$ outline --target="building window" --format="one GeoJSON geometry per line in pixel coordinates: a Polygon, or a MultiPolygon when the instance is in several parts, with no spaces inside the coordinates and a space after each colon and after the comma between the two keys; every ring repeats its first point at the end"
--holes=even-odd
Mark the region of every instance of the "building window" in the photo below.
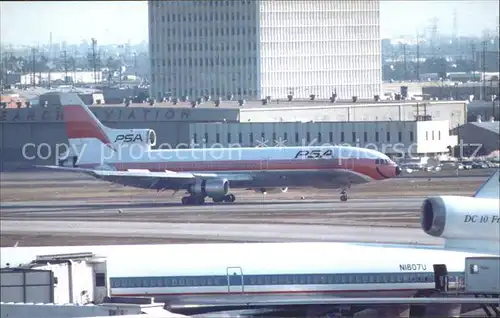
{"type": "Polygon", "coordinates": [[[375,141],[378,142],[379,142],[379,132],[375,132],[375,141]]]}
{"type": "Polygon", "coordinates": [[[399,142],[402,142],[402,132],[398,132],[398,138],[399,142]]]}
{"type": "Polygon", "coordinates": [[[275,143],[276,143],[277,138],[276,137],[276,132],[273,132],[273,138],[272,142],[275,143]]]}
{"type": "Polygon", "coordinates": [[[431,132],[432,136],[431,134],[432,137],[431,137],[433,141],[435,137],[434,135],[434,131],[431,132]]]}
{"type": "Polygon", "coordinates": [[[321,132],[318,132],[318,137],[317,135],[318,142],[321,142],[322,140],[321,132]]]}
{"type": "Polygon", "coordinates": [[[364,132],[364,142],[367,142],[368,140],[368,133],[366,132],[364,132]]]}
{"type": "Polygon", "coordinates": [[[102,287],[106,286],[106,277],[105,273],[96,273],[95,276],[95,281],[96,287],[102,287]]]}
{"type": "Polygon", "coordinates": [[[438,131],[438,140],[441,140],[441,133],[442,132],[438,131]]]}
{"type": "Polygon", "coordinates": [[[284,141],[287,141],[287,132],[285,132],[284,134],[284,138],[283,136],[284,141]]]}
{"type": "Polygon", "coordinates": [[[355,142],[356,142],[356,132],[352,132],[352,141],[355,142]]]}
{"type": "Polygon", "coordinates": [[[412,131],[411,130],[409,134],[410,138],[409,136],[411,142],[415,141],[414,140],[414,136],[412,131]]]}
{"type": "Polygon", "coordinates": [[[388,142],[390,142],[391,136],[390,137],[390,132],[387,132],[386,135],[387,138],[386,138],[388,142]]]}
{"type": "Polygon", "coordinates": [[[216,143],[220,143],[220,134],[218,133],[216,133],[216,143]]]}
{"type": "Polygon", "coordinates": [[[227,142],[230,143],[231,141],[231,133],[227,133],[227,142]]]}
{"type": "Polygon", "coordinates": [[[295,143],[299,143],[299,134],[297,131],[295,134],[295,143]]]}
{"type": "Polygon", "coordinates": [[[333,142],[333,132],[330,131],[329,134],[329,142],[333,142]]]}
{"type": "Polygon", "coordinates": [[[344,132],[341,132],[341,142],[344,142],[345,140],[344,136],[344,132]]]}
{"type": "Polygon", "coordinates": [[[426,140],[429,140],[428,131],[426,131],[426,140]]]}
{"type": "Polygon", "coordinates": [[[239,142],[241,145],[243,142],[242,133],[240,133],[238,134],[239,142]]]}
{"type": "Polygon", "coordinates": [[[195,132],[193,135],[193,142],[196,143],[197,141],[197,135],[195,132]]]}
{"type": "Polygon", "coordinates": [[[310,134],[308,131],[306,134],[306,139],[309,144],[310,141],[310,134]]]}
{"type": "Polygon", "coordinates": [[[205,133],[204,136],[205,141],[203,142],[208,143],[208,133],[205,133]]]}

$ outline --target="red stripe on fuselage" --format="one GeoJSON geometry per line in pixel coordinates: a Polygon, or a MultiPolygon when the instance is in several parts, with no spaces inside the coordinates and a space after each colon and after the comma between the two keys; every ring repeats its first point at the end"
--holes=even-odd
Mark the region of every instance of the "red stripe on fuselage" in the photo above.
{"type": "Polygon", "coordinates": [[[85,108],[80,105],[65,105],[63,109],[64,115],[64,120],[66,124],[66,131],[68,139],[95,138],[107,145],[112,144],[106,134],[98,123],[90,116],[85,108]]]}
{"type": "Polygon", "coordinates": [[[254,160],[194,161],[174,162],[170,161],[160,162],[137,162],[115,163],[114,166],[119,171],[126,171],[129,169],[145,169],[153,172],[161,172],[167,170],[177,172],[190,172],[194,171],[201,172],[231,172],[236,171],[253,172],[271,170],[293,171],[296,170],[304,171],[311,170],[349,170],[355,173],[361,174],[376,180],[382,180],[394,176],[394,167],[390,166],[383,167],[377,166],[384,172],[385,177],[380,174],[376,169],[375,160],[371,159],[325,159],[321,160],[317,159],[290,159],[286,160],[269,160],[265,161],[259,160],[254,160]]]}

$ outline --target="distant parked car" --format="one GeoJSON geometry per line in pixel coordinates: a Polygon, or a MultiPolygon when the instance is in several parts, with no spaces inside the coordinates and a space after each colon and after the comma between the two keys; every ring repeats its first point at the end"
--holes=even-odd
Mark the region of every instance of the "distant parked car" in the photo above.
{"type": "Polygon", "coordinates": [[[461,163],[463,167],[464,170],[471,170],[473,167],[473,162],[471,161],[465,161],[461,163]]]}
{"type": "Polygon", "coordinates": [[[488,168],[488,164],[484,162],[479,161],[477,162],[473,162],[472,164],[472,168],[475,169],[484,169],[488,168]]]}

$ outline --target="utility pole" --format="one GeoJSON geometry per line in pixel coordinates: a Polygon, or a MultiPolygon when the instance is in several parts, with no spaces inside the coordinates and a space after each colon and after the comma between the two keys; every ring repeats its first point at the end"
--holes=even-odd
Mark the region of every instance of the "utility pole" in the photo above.
{"type": "Polygon", "coordinates": [[[76,65],[77,67],[76,61],[78,57],[78,50],[75,49],[74,54],[72,60],[72,70],[73,74],[72,81],[74,85],[77,81],[77,70],[76,65]]]}
{"type": "Polygon", "coordinates": [[[123,86],[122,85],[122,75],[123,77],[122,72],[123,58],[120,54],[119,59],[119,87],[123,86]]]}
{"type": "Polygon", "coordinates": [[[33,87],[36,87],[36,49],[34,48],[32,48],[32,83],[33,87]]]}
{"type": "Polygon", "coordinates": [[[483,44],[482,53],[482,88],[483,100],[486,100],[486,78],[485,74],[487,70],[486,67],[486,56],[487,46],[487,42],[485,39],[482,44],[483,44]]]}
{"type": "Polygon", "coordinates": [[[134,74],[137,79],[137,53],[135,52],[133,53],[134,59],[134,74]]]}
{"type": "Polygon", "coordinates": [[[433,58],[436,58],[437,52],[437,48],[436,46],[438,38],[438,23],[439,19],[437,17],[433,17],[435,18],[431,19],[431,46],[433,58]]]}
{"type": "Polygon", "coordinates": [[[96,50],[97,40],[94,38],[92,38],[92,58],[93,68],[94,80],[94,84],[97,85],[97,77],[96,60],[96,50]]]}
{"type": "MultiPolygon", "coordinates": [[[[473,41],[471,44],[471,56],[472,70],[471,81],[474,82],[475,82],[476,69],[475,50],[475,45],[473,41]]],[[[473,89],[473,93],[475,99],[476,88],[475,90],[475,87],[477,86],[473,85],[472,87],[473,89]]]]}
{"type": "Polygon", "coordinates": [[[63,50],[64,51],[60,52],[60,58],[62,52],[63,63],[65,75],[64,79],[64,83],[67,84],[68,82],[68,74],[67,57],[67,53],[66,42],[63,42],[63,50]]]}
{"type": "Polygon", "coordinates": [[[420,81],[420,39],[419,35],[417,35],[417,39],[416,54],[416,60],[417,58],[416,65],[416,72],[417,80],[420,81]]]}
{"type": "Polygon", "coordinates": [[[407,73],[407,53],[406,51],[407,45],[405,42],[403,45],[403,53],[404,69],[404,79],[405,81],[408,80],[407,73]]]}
{"type": "Polygon", "coordinates": [[[453,32],[452,34],[453,42],[456,43],[458,35],[458,17],[456,7],[453,11],[453,32]]]}
{"type": "Polygon", "coordinates": [[[49,43],[49,49],[47,66],[48,68],[48,84],[49,90],[51,87],[51,70],[52,52],[52,32],[50,32],[49,43]]]}
{"type": "Polygon", "coordinates": [[[68,75],[67,58],[67,51],[65,48],[63,52],[64,64],[65,78],[64,82],[65,82],[66,85],[68,80],[68,75]]]}

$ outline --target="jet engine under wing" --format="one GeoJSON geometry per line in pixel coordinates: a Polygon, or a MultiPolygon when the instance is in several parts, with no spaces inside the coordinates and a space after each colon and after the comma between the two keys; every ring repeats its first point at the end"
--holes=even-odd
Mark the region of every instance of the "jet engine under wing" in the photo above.
{"type": "Polygon", "coordinates": [[[176,172],[172,171],[154,172],[140,170],[128,171],[101,170],[73,167],[49,166],[40,166],[38,167],[64,171],[84,173],[99,179],[128,186],[132,186],[150,189],[181,189],[198,178],[205,179],[215,178],[217,175],[197,175],[187,172],[176,172]]]}

